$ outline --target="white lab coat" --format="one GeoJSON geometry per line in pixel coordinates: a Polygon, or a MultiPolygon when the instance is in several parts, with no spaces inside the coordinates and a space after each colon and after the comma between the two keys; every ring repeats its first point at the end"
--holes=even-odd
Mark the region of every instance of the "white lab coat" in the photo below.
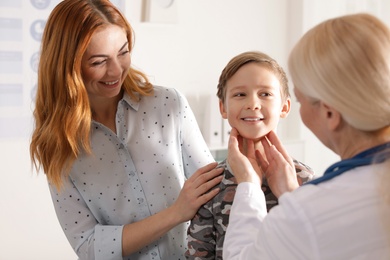
{"type": "Polygon", "coordinates": [[[319,259],[390,259],[390,233],[384,229],[384,221],[390,222],[389,206],[383,211],[382,197],[378,194],[379,171],[385,171],[390,175],[390,169],[385,169],[384,164],[372,166],[365,166],[353,169],[328,181],[315,185],[305,185],[290,193],[283,194],[279,199],[279,206],[274,207],[267,216],[264,194],[258,186],[251,183],[239,183],[231,211],[223,251],[224,260],[273,259],[308,259],[312,260],[319,259]]]}

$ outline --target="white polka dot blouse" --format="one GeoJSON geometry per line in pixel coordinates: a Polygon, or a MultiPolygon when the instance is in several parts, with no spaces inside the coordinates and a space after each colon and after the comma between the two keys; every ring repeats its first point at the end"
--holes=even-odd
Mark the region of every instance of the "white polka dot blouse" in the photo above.
{"type": "Polygon", "coordinates": [[[135,101],[125,94],[118,104],[116,119],[117,134],[98,122],[93,121],[91,135],[92,155],[82,154],[73,164],[70,175],[60,193],[50,184],[50,190],[58,219],[71,245],[81,259],[157,259],[164,260],[185,259],[184,255],[187,245],[186,239],[187,223],[177,226],[160,239],[127,258],[122,258],[121,239],[123,225],[141,220],[162,210],[171,205],[176,200],[185,180],[199,168],[214,160],[202,136],[192,111],[185,97],[174,89],[155,86],[154,96],[142,97],[140,101],[135,101]]]}

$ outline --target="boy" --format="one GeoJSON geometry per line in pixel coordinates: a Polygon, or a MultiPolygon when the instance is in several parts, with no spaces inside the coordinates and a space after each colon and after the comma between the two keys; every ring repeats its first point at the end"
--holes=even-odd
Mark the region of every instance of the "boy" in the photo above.
{"type": "MultiPolygon", "coordinates": [[[[220,75],[217,94],[222,118],[227,119],[231,127],[236,128],[242,137],[254,140],[256,149],[262,150],[260,139],[276,128],[280,118],[286,118],[289,112],[291,103],[287,77],[284,71],[274,59],[261,52],[244,52],[231,59],[220,75]]],[[[186,253],[187,259],[222,259],[222,253],[224,238],[229,219],[230,208],[232,204],[237,185],[234,176],[225,160],[218,165],[224,169],[224,178],[218,186],[221,190],[214,198],[202,206],[192,220],[188,232],[188,249],[186,253]]],[[[309,167],[295,160],[294,161],[299,182],[303,183],[313,178],[313,171],[309,167]]],[[[277,199],[272,193],[265,181],[263,187],[266,197],[268,211],[277,204],[277,199]]]]}

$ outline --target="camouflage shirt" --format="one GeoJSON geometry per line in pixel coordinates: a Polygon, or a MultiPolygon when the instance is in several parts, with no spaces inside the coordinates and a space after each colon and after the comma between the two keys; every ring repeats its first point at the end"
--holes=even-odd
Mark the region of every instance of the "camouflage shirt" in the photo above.
{"type": "MultiPolygon", "coordinates": [[[[229,220],[229,216],[237,185],[235,177],[232,174],[225,160],[218,165],[218,167],[224,167],[224,177],[220,184],[213,188],[220,188],[220,192],[215,197],[205,204],[201,206],[197,213],[191,221],[191,223],[188,229],[188,249],[185,254],[187,259],[195,259],[199,260],[206,259],[222,259],[222,252],[224,239],[229,220]]],[[[304,183],[312,179],[314,174],[311,168],[295,160],[294,161],[296,170],[300,184],[304,183]]],[[[273,207],[278,204],[278,199],[274,195],[265,181],[263,181],[262,188],[264,192],[266,200],[267,210],[268,211],[273,207]]]]}

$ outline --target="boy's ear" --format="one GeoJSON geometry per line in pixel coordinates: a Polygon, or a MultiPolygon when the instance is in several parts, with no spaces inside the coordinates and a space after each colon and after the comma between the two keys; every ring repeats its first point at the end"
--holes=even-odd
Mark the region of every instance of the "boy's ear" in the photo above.
{"type": "Polygon", "coordinates": [[[223,119],[227,119],[227,113],[224,105],[221,99],[219,99],[219,106],[221,115],[223,119]]]}
{"type": "Polygon", "coordinates": [[[290,111],[291,107],[291,99],[289,98],[287,98],[283,105],[280,113],[280,117],[282,118],[286,118],[288,115],[290,111]]]}

